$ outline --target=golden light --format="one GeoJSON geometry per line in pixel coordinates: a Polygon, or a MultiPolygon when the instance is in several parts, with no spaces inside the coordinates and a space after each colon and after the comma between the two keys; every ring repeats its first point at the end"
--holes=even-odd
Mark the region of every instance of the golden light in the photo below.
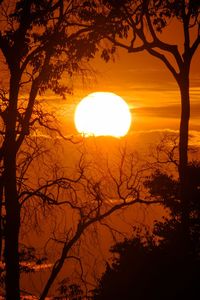
{"type": "Polygon", "coordinates": [[[126,135],[130,127],[131,121],[131,115],[127,103],[119,96],[113,93],[107,92],[96,92],[89,95],[82,99],[78,105],[75,112],[75,125],[78,132],[87,136],[93,135],[96,136],[109,136],[120,137],[126,135]]]}

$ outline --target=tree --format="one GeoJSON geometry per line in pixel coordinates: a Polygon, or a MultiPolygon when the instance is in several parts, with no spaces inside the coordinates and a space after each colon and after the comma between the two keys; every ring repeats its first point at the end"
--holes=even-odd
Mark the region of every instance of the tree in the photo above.
{"type": "Polygon", "coordinates": [[[67,259],[73,259],[77,261],[81,264],[81,260],[77,254],[75,246],[80,243],[86,232],[93,226],[95,234],[97,229],[97,224],[107,226],[111,231],[113,226],[106,223],[107,218],[116,212],[136,204],[156,204],[161,202],[159,201],[142,198],[143,192],[142,188],[143,184],[144,175],[149,169],[138,162],[138,156],[132,153],[128,153],[126,148],[121,149],[118,161],[110,162],[98,153],[97,159],[91,160],[91,154],[87,153],[83,156],[79,165],[81,177],[77,180],[69,181],[61,179],[56,182],[58,186],[65,191],[64,200],[56,195],[52,196],[51,191],[46,200],[55,205],[64,205],[69,208],[68,214],[73,216],[73,223],[64,230],[64,235],[60,238],[54,237],[54,241],[61,245],[60,253],[53,265],[50,275],[40,296],[40,300],[44,300],[48,294],[64,265],[67,259]]]}
{"type": "MultiPolygon", "coordinates": [[[[0,190],[1,207],[5,205],[5,247],[6,277],[6,293],[7,299],[19,299],[20,295],[19,280],[19,263],[18,242],[20,226],[20,215],[21,209],[20,188],[24,184],[19,184],[17,155],[36,125],[57,131],[49,123],[50,114],[46,113],[38,108],[38,95],[41,95],[48,89],[59,95],[64,96],[66,92],[70,92],[70,87],[62,84],[61,77],[65,71],[70,77],[75,72],[82,72],[81,62],[82,64],[95,54],[96,48],[95,43],[87,36],[91,31],[91,26],[83,27],[77,23],[81,19],[77,11],[80,6],[79,1],[64,1],[60,0],[56,1],[47,0],[41,1],[32,0],[4,1],[0,3],[1,22],[0,43],[0,49],[7,67],[7,73],[8,83],[6,87],[8,94],[5,93],[5,88],[1,95],[1,105],[0,109],[1,125],[1,145],[0,150],[1,172],[1,186],[0,190]]],[[[27,167],[30,160],[26,161],[27,167]]]]}
{"type": "MultiPolygon", "coordinates": [[[[162,238],[162,246],[166,245],[171,247],[171,252],[176,250],[176,253],[181,253],[181,248],[182,246],[179,242],[179,236],[181,232],[181,227],[182,205],[180,199],[180,182],[176,180],[171,176],[166,173],[161,172],[158,170],[149,177],[144,184],[148,189],[151,197],[159,199],[163,199],[163,204],[165,208],[169,210],[169,216],[164,218],[161,222],[155,221],[154,232],[158,237],[162,238]]],[[[189,255],[193,257],[198,260],[200,253],[200,235],[199,235],[200,217],[199,212],[200,214],[199,198],[200,194],[199,190],[200,182],[199,178],[200,173],[200,169],[199,162],[194,161],[188,165],[188,171],[190,175],[189,190],[190,197],[189,208],[189,226],[190,244],[188,245],[189,255]]]]}
{"type": "Polygon", "coordinates": [[[98,34],[111,42],[111,47],[103,51],[102,55],[107,62],[111,55],[115,52],[117,47],[121,47],[131,53],[146,51],[151,55],[161,60],[173,76],[180,90],[181,102],[180,134],[179,151],[179,171],[181,190],[181,199],[183,207],[182,214],[182,240],[183,248],[187,253],[188,235],[188,209],[189,204],[188,185],[188,174],[187,170],[188,160],[188,136],[190,112],[190,95],[189,86],[190,68],[193,57],[199,46],[200,42],[200,25],[199,20],[200,6],[200,2],[191,0],[189,1],[182,0],[176,1],[160,1],[142,0],[134,1],[130,0],[120,1],[105,0],[101,1],[91,1],[88,11],[92,8],[91,19],[99,19],[97,30],[98,34]],[[181,23],[183,34],[182,45],[168,43],[162,38],[162,34],[170,25],[175,26],[175,22],[181,23]]]}
{"type": "Polygon", "coordinates": [[[100,300],[114,299],[119,300],[126,298],[127,300],[136,299],[142,300],[145,299],[169,299],[182,299],[186,296],[193,299],[199,294],[198,278],[199,276],[199,262],[191,258],[184,261],[183,259],[177,256],[166,247],[157,246],[153,237],[149,236],[146,241],[140,237],[136,237],[126,240],[113,246],[111,250],[115,257],[111,265],[107,264],[107,267],[103,275],[99,281],[97,289],[95,290],[93,299],[100,300]]]}
{"type": "Polygon", "coordinates": [[[178,237],[180,233],[181,217],[181,208],[179,188],[180,182],[176,180],[171,176],[158,170],[153,173],[146,182],[146,186],[148,189],[151,197],[163,199],[163,204],[169,211],[169,215],[161,221],[156,221],[154,227],[154,231],[152,235],[147,231],[145,234],[137,230],[133,237],[116,244],[110,250],[114,255],[113,260],[111,265],[107,264],[106,269],[99,281],[98,286],[94,293],[94,300],[109,299],[148,299],[183,299],[184,297],[195,298],[200,292],[198,281],[199,275],[200,239],[199,228],[200,224],[199,189],[200,184],[199,177],[200,168],[199,163],[195,162],[189,166],[191,179],[190,192],[189,223],[190,243],[190,253],[187,258],[180,255],[181,247],[178,237]]]}

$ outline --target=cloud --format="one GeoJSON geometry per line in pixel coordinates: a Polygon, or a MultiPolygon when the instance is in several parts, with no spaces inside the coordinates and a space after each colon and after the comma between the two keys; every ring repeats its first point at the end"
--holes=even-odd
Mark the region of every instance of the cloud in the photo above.
{"type": "MultiPolygon", "coordinates": [[[[156,107],[152,106],[148,107],[143,107],[135,108],[131,109],[131,112],[139,116],[157,117],[162,118],[172,118],[170,119],[177,118],[175,119],[180,118],[181,108],[180,104],[174,104],[170,105],[156,107]]],[[[191,119],[199,119],[200,117],[200,103],[193,103],[191,106],[191,119]]]]}
{"type": "Polygon", "coordinates": [[[192,130],[189,132],[189,145],[192,146],[196,146],[200,147],[200,131],[192,130]]]}
{"type": "MultiPolygon", "coordinates": [[[[162,128],[164,129],[147,130],[143,130],[131,133],[132,137],[137,136],[137,139],[142,140],[140,141],[145,140],[151,142],[151,143],[155,143],[156,141],[160,141],[160,137],[165,136],[170,136],[174,137],[179,136],[179,130],[175,130],[168,128],[162,128]]],[[[189,146],[191,146],[200,147],[200,130],[190,130],[189,133],[189,146]]]]}

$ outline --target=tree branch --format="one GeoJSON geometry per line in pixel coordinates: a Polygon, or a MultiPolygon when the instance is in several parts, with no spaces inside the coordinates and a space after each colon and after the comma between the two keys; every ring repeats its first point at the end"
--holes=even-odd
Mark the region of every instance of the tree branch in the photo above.
{"type": "Polygon", "coordinates": [[[160,59],[161,60],[162,60],[169,70],[173,75],[177,82],[179,79],[179,75],[169,61],[166,57],[166,56],[151,48],[147,49],[146,49],[150,54],[160,59]]]}
{"type": "Polygon", "coordinates": [[[118,210],[132,205],[138,203],[147,204],[145,205],[156,204],[161,203],[161,201],[155,200],[156,201],[152,201],[137,199],[133,199],[133,200],[128,202],[124,202],[114,206],[106,212],[101,215],[99,215],[89,220],[84,222],[81,219],[78,224],[77,229],[73,237],[70,241],[66,242],[62,250],[60,257],[55,263],[52,269],[52,271],[45,287],[40,298],[40,300],[44,300],[47,295],[49,290],[63,266],[65,261],[68,257],[68,253],[72,247],[76,244],[80,237],[85,231],[88,227],[96,222],[99,222],[113,213],[118,210]]]}

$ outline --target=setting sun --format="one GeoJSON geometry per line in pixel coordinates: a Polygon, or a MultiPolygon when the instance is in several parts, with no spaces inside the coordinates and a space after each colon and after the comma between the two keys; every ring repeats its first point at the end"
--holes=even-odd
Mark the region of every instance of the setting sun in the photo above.
{"type": "Polygon", "coordinates": [[[89,95],[82,99],[78,105],[75,112],[75,124],[77,129],[79,133],[87,135],[104,136],[109,136],[120,137],[126,135],[129,129],[131,122],[131,116],[128,105],[122,98],[117,95],[113,93],[107,92],[96,92],[89,95]]]}

